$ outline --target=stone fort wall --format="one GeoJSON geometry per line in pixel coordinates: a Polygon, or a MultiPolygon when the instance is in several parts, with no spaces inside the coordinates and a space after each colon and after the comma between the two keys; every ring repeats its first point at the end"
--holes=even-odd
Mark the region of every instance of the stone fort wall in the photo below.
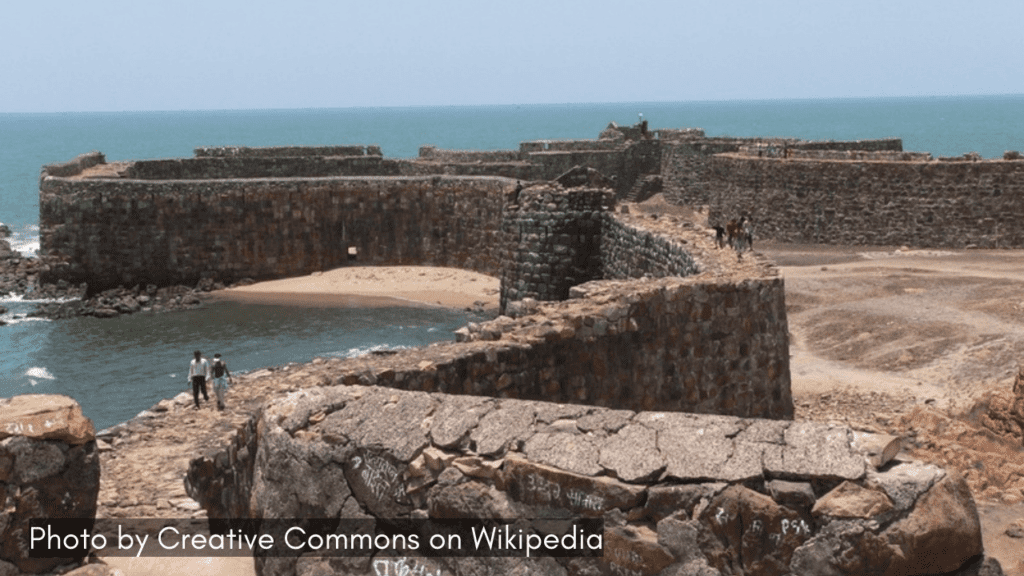
{"type": "Polygon", "coordinates": [[[468,178],[459,176],[258,178],[155,180],[123,178],[42,177],[39,203],[42,252],[66,260],[50,272],[50,277],[76,283],[87,282],[92,292],[116,286],[192,284],[205,277],[228,283],[244,278],[265,279],[302,275],[355,262],[368,265],[420,264],[461,267],[497,276],[500,267],[494,251],[499,235],[503,193],[513,187],[515,182],[493,177],[468,178]]]}
{"type": "Polygon", "coordinates": [[[490,176],[360,176],[146,180],[131,177],[133,166],[115,168],[97,163],[69,176],[43,175],[40,200],[43,252],[66,260],[50,271],[51,278],[88,283],[93,290],[112,285],[189,283],[205,277],[225,282],[240,278],[274,278],[298,275],[348,264],[425,264],[461,267],[502,277],[502,308],[515,316],[467,328],[449,348],[431,348],[426,358],[409,351],[385,358],[383,364],[338,375],[339,380],[418,390],[549,400],[624,408],[671,410],[780,418],[792,418],[783,282],[769,264],[714,249],[706,233],[680,221],[614,213],[613,193],[607,189],[569,188],[547,183],[521,189],[514,180],[490,176]],[[533,306],[532,300],[555,301],[533,306]]]}
{"type": "Polygon", "coordinates": [[[854,150],[881,153],[902,153],[902,140],[893,138],[873,140],[820,142],[781,138],[754,138],[706,137],[701,133],[658,131],[662,152],[660,171],[663,179],[666,198],[671,202],[682,205],[707,205],[712,203],[715,191],[719,189],[718,180],[721,174],[712,170],[714,157],[719,154],[736,153],[745,150],[756,150],[753,154],[772,152],[779,156],[798,154],[826,154],[832,151],[847,151],[854,150]]]}
{"type": "MultiPolygon", "coordinates": [[[[102,162],[81,160],[45,173],[41,185],[42,249],[69,261],[53,274],[80,274],[113,283],[164,269],[164,274],[274,276],[295,274],[349,262],[354,254],[358,263],[443,263],[502,275],[504,305],[516,314],[460,329],[457,342],[345,360],[320,361],[273,377],[302,390],[267,404],[240,430],[231,446],[192,461],[186,488],[214,517],[451,518],[604,517],[606,554],[602,560],[485,561],[400,557],[369,560],[259,559],[260,574],[377,573],[387,569],[456,574],[478,568],[488,573],[627,574],[885,572],[951,573],[983,553],[976,510],[963,480],[932,467],[908,463],[868,465],[855,433],[841,426],[749,418],[792,419],[783,281],[768,263],[715,248],[707,231],[670,216],[613,212],[608,190],[520,187],[502,177],[349,175],[209,178],[209,161],[196,178],[142,179],[129,168],[100,178],[102,162]],[[938,538],[918,538],[923,515],[944,518],[938,538]],[[850,499],[866,503],[850,517],[850,499]]],[[[353,171],[365,154],[336,169],[353,171]]]]}
{"type": "Polygon", "coordinates": [[[718,155],[712,158],[707,193],[711,207],[709,220],[722,222],[746,213],[754,218],[758,236],[793,242],[949,247],[1018,248],[1024,245],[1024,160],[931,159],[928,155],[899,155],[858,152],[833,152],[826,154],[756,155],[749,152],[718,155]]]}

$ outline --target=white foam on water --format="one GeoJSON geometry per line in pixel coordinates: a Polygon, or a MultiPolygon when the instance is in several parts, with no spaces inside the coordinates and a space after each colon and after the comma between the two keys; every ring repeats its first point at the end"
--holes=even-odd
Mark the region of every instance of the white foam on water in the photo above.
{"type": "Polygon", "coordinates": [[[40,249],[40,244],[39,240],[24,240],[26,241],[15,242],[11,242],[11,248],[19,252],[24,257],[37,257],[40,249]]]}
{"type": "Polygon", "coordinates": [[[12,235],[6,239],[13,250],[18,251],[22,256],[29,257],[36,257],[40,249],[39,225],[30,225],[18,230],[12,230],[12,235]]]}
{"type": "Polygon", "coordinates": [[[78,300],[77,298],[32,298],[22,294],[7,293],[5,294],[0,294],[0,303],[63,303],[78,300]]]}
{"type": "Polygon", "coordinates": [[[16,316],[12,314],[0,316],[0,320],[2,320],[8,325],[14,325],[26,322],[50,322],[51,319],[39,317],[33,317],[20,315],[16,316]]]}
{"type": "Polygon", "coordinates": [[[407,346],[392,346],[385,344],[377,344],[379,345],[366,346],[350,348],[349,350],[329,353],[328,355],[344,358],[352,358],[379,351],[395,351],[410,348],[407,346]]]}
{"type": "Polygon", "coordinates": [[[35,378],[52,380],[57,379],[44,367],[33,367],[26,371],[25,375],[31,378],[35,378]]]}

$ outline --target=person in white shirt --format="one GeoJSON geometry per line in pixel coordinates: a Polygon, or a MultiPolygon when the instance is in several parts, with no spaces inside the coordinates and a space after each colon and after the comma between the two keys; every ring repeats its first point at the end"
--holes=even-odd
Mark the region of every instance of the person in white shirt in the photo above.
{"type": "Polygon", "coordinates": [[[201,390],[205,401],[209,401],[206,382],[211,376],[211,369],[209,361],[202,357],[201,351],[197,350],[194,353],[194,359],[190,362],[189,377],[192,383],[193,393],[196,409],[200,409],[199,396],[201,390]]]}

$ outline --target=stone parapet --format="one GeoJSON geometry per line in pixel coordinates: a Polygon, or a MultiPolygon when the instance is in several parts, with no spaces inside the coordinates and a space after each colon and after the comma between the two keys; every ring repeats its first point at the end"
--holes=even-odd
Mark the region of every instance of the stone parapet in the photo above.
{"type": "Polygon", "coordinates": [[[1024,247],[1024,231],[1019,222],[1024,205],[1024,160],[957,161],[887,161],[835,160],[758,157],[739,154],[720,154],[713,158],[708,186],[711,209],[708,221],[723,222],[743,214],[752,216],[758,236],[789,242],[946,247],[1024,247]]]}
{"type": "Polygon", "coordinates": [[[80,155],[68,162],[51,164],[47,165],[42,168],[42,176],[69,177],[78,175],[88,168],[106,163],[105,157],[101,152],[92,152],[80,155]]]}
{"type": "Polygon", "coordinates": [[[399,175],[406,176],[449,175],[468,176],[498,176],[523,181],[533,180],[534,174],[534,168],[530,163],[518,161],[512,162],[473,162],[459,163],[426,161],[417,159],[418,160],[397,160],[399,175]]]}
{"type": "Polygon", "coordinates": [[[629,220],[615,213],[606,215],[602,240],[603,277],[609,279],[676,276],[683,277],[700,273],[700,266],[694,258],[692,244],[677,234],[661,234],[647,226],[648,222],[629,220]]]}
{"type": "Polygon", "coordinates": [[[609,151],[620,150],[624,147],[624,143],[620,140],[604,139],[592,140],[594,139],[584,139],[580,140],[544,140],[521,142],[519,150],[521,155],[526,155],[538,152],[555,151],[593,151],[600,150],[609,151]]]}
{"type": "Polygon", "coordinates": [[[95,519],[100,476],[100,464],[92,421],[83,416],[77,401],[65,396],[32,394],[0,400],[0,494],[3,498],[3,507],[0,513],[0,574],[42,573],[76,560],[71,558],[32,558],[29,552],[30,522],[34,519],[95,519]]]}
{"type": "Polygon", "coordinates": [[[123,178],[139,180],[190,180],[256,178],[313,178],[339,176],[393,176],[399,174],[398,162],[391,160],[386,160],[379,156],[319,156],[311,155],[290,157],[262,156],[233,156],[227,155],[190,158],[134,161],[123,171],[123,178]]]}
{"type": "Polygon", "coordinates": [[[391,562],[440,574],[542,573],[547,575],[620,574],[702,575],[861,574],[959,574],[976,566],[982,553],[980,524],[974,503],[961,477],[930,465],[900,460],[876,469],[855,446],[853,431],[839,425],[658,412],[637,412],[585,406],[399,391],[377,387],[337,386],[297,391],[264,406],[236,442],[221,453],[193,460],[189,492],[215,517],[395,519],[486,518],[511,522],[535,519],[603,518],[603,558],[426,558],[410,550],[395,558],[258,558],[257,570],[262,576],[323,573],[378,574],[391,562]]]}
{"type": "Polygon", "coordinates": [[[419,160],[444,163],[498,163],[517,162],[522,160],[522,154],[515,150],[490,150],[486,151],[468,150],[454,150],[442,149],[428,145],[419,147],[418,156],[419,160]]]}
{"type": "Polygon", "coordinates": [[[382,152],[379,146],[373,145],[366,146],[360,145],[350,146],[307,146],[250,147],[234,146],[208,147],[199,147],[194,150],[195,157],[233,157],[238,158],[324,156],[381,156],[382,152]]]}

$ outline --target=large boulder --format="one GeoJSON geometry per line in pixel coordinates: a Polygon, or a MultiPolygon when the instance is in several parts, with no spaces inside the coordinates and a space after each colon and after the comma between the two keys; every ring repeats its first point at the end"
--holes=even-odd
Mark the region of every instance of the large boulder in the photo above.
{"type": "Polygon", "coordinates": [[[31,558],[29,552],[30,520],[35,519],[95,519],[100,475],[100,464],[92,421],[83,416],[78,402],[65,396],[53,395],[25,395],[0,400],[0,487],[3,491],[4,505],[0,518],[0,575],[16,570],[27,573],[40,573],[77,560],[73,558],[31,558]]]}

